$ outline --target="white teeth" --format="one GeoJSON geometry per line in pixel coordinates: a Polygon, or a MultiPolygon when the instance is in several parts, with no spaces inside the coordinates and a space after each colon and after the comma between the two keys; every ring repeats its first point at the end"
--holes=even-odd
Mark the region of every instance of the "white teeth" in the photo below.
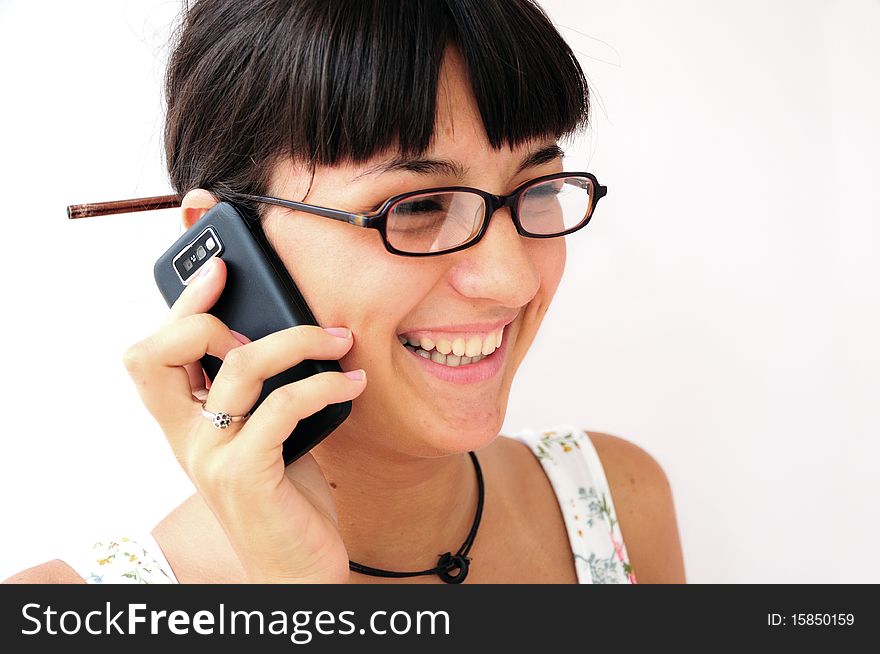
{"type": "Polygon", "coordinates": [[[417,340],[413,337],[398,335],[398,339],[406,348],[424,358],[428,358],[437,363],[454,367],[476,363],[493,353],[502,344],[503,329],[488,334],[484,337],[475,334],[467,338],[459,337],[449,340],[441,338],[436,341],[428,337],[422,337],[417,340]]]}
{"type": "Polygon", "coordinates": [[[477,355],[473,357],[464,356],[460,357],[453,354],[444,355],[436,350],[428,352],[423,349],[413,347],[406,343],[405,347],[412,352],[424,358],[431,359],[433,362],[451,367],[457,367],[476,363],[485,357],[482,355],[477,355]]]}

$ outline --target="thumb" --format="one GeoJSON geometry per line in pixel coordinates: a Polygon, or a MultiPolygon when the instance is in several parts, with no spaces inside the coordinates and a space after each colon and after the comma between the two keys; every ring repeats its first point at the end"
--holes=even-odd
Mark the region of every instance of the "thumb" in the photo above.
{"type": "Polygon", "coordinates": [[[163,326],[186,316],[207,312],[217,301],[225,285],[227,271],[225,262],[217,256],[212,256],[202,266],[196,276],[190,278],[189,282],[184,290],[171,307],[163,326]]]}

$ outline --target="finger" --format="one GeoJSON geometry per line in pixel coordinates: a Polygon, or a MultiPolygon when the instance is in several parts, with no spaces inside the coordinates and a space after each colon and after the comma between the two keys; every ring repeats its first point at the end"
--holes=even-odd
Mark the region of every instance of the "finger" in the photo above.
{"type": "Polygon", "coordinates": [[[337,336],[327,330],[315,325],[300,325],[272,333],[251,343],[229,351],[212,384],[206,408],[212,411],[222,411],[235,415],[243,414],[252,408],[261,394],[264,381],[308,359],[317,360],[339,359],[351,348],[353,341],[350,330],[344,329],[346,337],[337,336]]]}
{"type": "Polygon", "coordinates": [[[279,387],[270,393],[248,420],[244,422],[234,441],[244,451],[255,453],[264,452],[273,456],[301,420],[312,415],[328,405],[352,400],[363,392],[366,386],[366,376],[363,369],[346,373],[330,371],[319,373],[293,383],[279,387]],[[355,379],[356,373],[364,373],[361,379],[355,379]]]}
{"type": "Polygon", "coordinates": [[[192,395],[200,400],[204,400],[207,396],[208,382],[206,374],[199,363],[192,363],[184,366],[188,376],[192,395]]]}
{"type": "Polygon", "coordinates": [[[223,359],[235,348],[244,347],[221,320],[210,314],[202,313],[184,317],[161,328],[158,332],[128,349],[124,357],[124,363],[145,405],[163,429],[181,420],[192,420],[196,408],[201,408],[193,399],[191,381],[184,366],[198,361],[207,354],[223,359]]]}
{"type": "MultiPolygon", "coordinates": [[[[206,312],[215,304],[225,285],[227,271],[224,261],[220,260],[216,256],[210,258],[201,268],[198,274],[192,278],[181,294],[172,306],[163,324],[167,325],[187,315],[192,315],[206,312]]],[[[200,364],[194,363],[185,366],[190,382],[192,395],[203,400],[210,384],[200,364]]],[[[241,343],[248,343],[251,339],[233,330],[233,332],[241,343]]]]}
{"type": "Polygon", "coordinates": [[[203,265],[197,275],[191,278],[181,294],[172,305],[163,325],[164,326],[186,316],[207,312],[216,302],[225,286],[227,269],[224,261],[216,256],[212,256],[203,265]]]}
{"type": "MultiPolygon", "coordinates": [[[[192,395],[203,402],[207,397],[207,392],[211,385],[211,381],[207,374],[202,367],[200,363],[192,363],[185,366],[190,382],[192,395]]],[[[239,342],[243,344],[252,342],[248,337],[234,330],[230,330],[239,342]]]]}

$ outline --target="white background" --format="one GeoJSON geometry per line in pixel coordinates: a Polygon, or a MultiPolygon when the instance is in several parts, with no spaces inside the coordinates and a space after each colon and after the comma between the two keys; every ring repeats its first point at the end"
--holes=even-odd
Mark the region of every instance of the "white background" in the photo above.
{"type": "MultiPolygon", "coordinates": [[[[569,239],[569,264],[556,301],[514,387],[505,432],[569,422],[619,435],[640,444],[660,461],[672,482],[690,582],[879,582],[877,486],[880,368],[880,211],[876,195],[880,173],[880,1],[737,0],[733,2],[545,0],[544,5],[578,52],[593,87],[593,128],[567,161],[571,168],[585,166],[610,188],[588,229],[569,239]]],[[[10,0],[0,3],[3,236],[0,381],[3,403],[0,466],[0,579],[108,531],[149,528],[192,491],[120,363],[124,348],[156,330],[167,310],[152,281],[152,263],[180,233],[175,211],[67,221],[66,204],[168,193],[161,158],[161,78],[176,1],[140,0],[50,4],[10,0]]]]}

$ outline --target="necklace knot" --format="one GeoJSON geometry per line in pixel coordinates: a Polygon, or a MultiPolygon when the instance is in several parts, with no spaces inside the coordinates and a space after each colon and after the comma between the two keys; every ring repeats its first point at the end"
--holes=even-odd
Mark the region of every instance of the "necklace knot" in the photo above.
{"type": "Polygon", "coordinates": [[[452,555],[449,551],[440,556],[438,564],[438,575],[445,583],[462,583],[467,576],[470,559],[460,554],[452,555]]]}

